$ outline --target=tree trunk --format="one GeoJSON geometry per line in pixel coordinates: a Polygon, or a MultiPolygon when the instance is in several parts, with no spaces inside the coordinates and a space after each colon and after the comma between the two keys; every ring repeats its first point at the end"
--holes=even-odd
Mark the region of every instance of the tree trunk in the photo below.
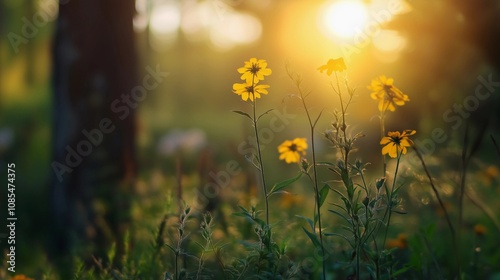
{"type": "Polygon", "coordinates": [[[134,0],[64,0],[59,3],[59,13],[53,47],[53,86],[54,90],[53,141],[53,174],[51,183],[52,229],[50,251],[53,260],[66,265],[67,270],[72,270],[70,261],[75,253],[86,262],[91,262],[92,256],[105,262],[112,261],[114,265],[119,265],[119,260],[124,252],[124,235],[129,219],[129,204],[136,172],[135,143],[135,127],[134,108],[128,108],[128,114],[118,114],[112,108],[113,102],[121,102],[123,94],[128,95],[133,87],[137,85],[137,65],[132,22],[135,9],[134,0]],[[113,242],[116,242],[116,255],[114,260],[106,260],[106,253],[113,242]]]}

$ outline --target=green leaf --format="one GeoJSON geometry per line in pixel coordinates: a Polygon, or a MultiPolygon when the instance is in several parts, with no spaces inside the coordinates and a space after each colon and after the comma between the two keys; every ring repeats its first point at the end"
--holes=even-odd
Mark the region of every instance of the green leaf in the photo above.
{"type": "Polygon", "coordinates": [[[330,203],[330,204],[339,208],[340,209],[345,210],[343,211],[347,212],[347,208],[346,210],[343,205],[336,203],[330,203]]]}
{"type": "Polygon", "coordinates": [[[266,224],[262,219],[256,218],[252,220],[262,228],[263,228],[267,225],[266,224]]]}
{"type": "Polygon", "coordinates": [[[314,124],[311,126],[314,128],[319,120],[322,114],[324,109],[322,109],[320,113],[318,115],[315,121],[314,120],[314,124]]]}
{"type": "Polygon", "coordinates": [[[402,268],[394,272],[393,273],[391,276],[397,276],[406,272],[409,270],[414,268],[413,265],[409,264],[404,264],[402,268]]]}
{"type": "Polygon", "coordinates": [[[245,159],[250,163],[257,169],[260,170],[260,166],[257,155],[256,155],[252,153],[250,154],[245,155],[245,159]]]}
{"type": "Polygon", "coordinates": [[[315,165],[320,166],[329,166],[336,167],[337,165],[333,163],[324,161],[320,161],[315,165]]]}
{"type": "Polygon", "coordinates": [[[239,217],[246,217],[244,218],[248,217],[252,217],[248,214],[246,213],[241,213],[237,212],[239,213],[234,213],[231,215],[239,217]]]}
{"type": "Polygon", "coordinates": [[[345,198],[345,195],[343,194],[339,191],[334,188],[331,189],[338,194],[338,196],[339,194],[341,198],[345,198]]]}
{"type": "Polygon", "coordinates": [[[319,241],[317,236],[314,234],[308,231],[303,227],[302,227],[304,231],[310,239],[315,247],[317,248],[321,248],[321,246],[320,241],[319,241]]]}
{"type": "Polygon", "coordinates": [[[247,209],[240,205],[236,206],[242,210],[242,213],[248,213],[249,215],[249,211],[247,209]]]}
{"type": "Polygon", "coordinates": [[[337,233],[326,233],[323,235],[328,236],[335,236],[340,237],[347,241],[350,245],[351,243],[351,241],[345,236],[341,234],[337,233]]]}
{"type": "Polygon", "coordinates": [[[267,197],[271,196],[273,193],[277,192],[293,183],[299,179],[302,175],[302,173],[301,171],[298,175],[292,178],[281,182],[274,185],[269,193],[268,195],[267,193],[267,197]]]}
{"type": "Polygon", "coordinates": [[[396,187],[396,188],[393,193],[396,194],[398,193],[399,189],[406,185],[406,183],[401,184],[400,186],[396,187]]]}
{"type": "Polygon", "coordinates": [[[116,243],[113,243],[111,247],[108,251],[107,255],[109,260],[113,260],[115,256],[116,252],[116,243]]]}
{"type": "Polygon", "coordinates": [[[240,115],[245,116],[251,120],[253,121],[252,117],[248,114],[242,111],[236,110],[231,111],[240,115]]]}
{"type": "Polygon", "coordinates": [[[257,121],[263,116],[269,113],[275,109],[270,109],[268,110],[259,116],[258,115],[257,121]]]}
{"type": "Polygon", "coordinates": [[[325,184],[321,190],[320,191],[320,201],[319,206],[321,207],[324,203],[326,199],[329,192],[329,188],[330,189],[328,184],[325,184]]]}
{"type": "Polygon", "coordinates": [[[175,255],[176,249],[169,245],[170,244],[165,244],[166,248],[167,246],[175,255]]]}
{"type": "Polygon", "coordinates": [[[349,224],[351,223],[349,219],[345,216],[339,212],[338,211],[329,209],[328,211],[335,214],[339,216],[349,223],[349,224]]]}
{"type": "Polygon", "coordinates": [[[314,230],[313,221],[311,219],[304,216],[298,215],[294,215],[297,217],[305,220],[306,221],[307,221],[311,228],[311,230],[314,230]]]}
{"type": "Polygon", "coordinates": [[[342,201],[343,200],[345,207],[345,208],[349,214],[351,210],[351,204],[345,197],[341,197],[342,201]]]}

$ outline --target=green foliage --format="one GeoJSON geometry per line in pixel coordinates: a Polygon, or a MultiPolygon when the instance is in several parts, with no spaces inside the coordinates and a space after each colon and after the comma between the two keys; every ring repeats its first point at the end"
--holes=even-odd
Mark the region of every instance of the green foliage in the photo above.
{"type": "MultiPolygon", "coordinates": [[[[138,198],[136,208],[137,213],[126,236],[126,250],[122,267],[117,267],[100,258],[113,259],[117,248],[112,246],[105,256],[96,256],[90,260],[75,260],[73,279],[320,279],[323,267],[327,279],[344,279],[350,277],[361,279],[448,279],[460,277],[467,279],[494,279],[500,272],[500,255],[498,251],[496,206],[493,202],[498,188],[498,174],[489,175],[490,185],[482,182],[485,169],[481,160],[477,161],[478,170],[465,170],[458,172],[446,165],[431,164],[434,159],[421,158],[423,166],[409,164],[401,154],[380,178],[374,174],[380,166],[367,163],[353,157],[355,151],[362,155],[365,148],[359,141],[363,134],[354,130],[348,119],[348,109],[355,92],[346,83],[334,82],[333,91],[342,107],[332,113],[331,126],[325,130],[323,140],[332,148],[306,153],[310,160],[313,155],[319,157],[311,162],[304,159],[297,165],[298,172],[287,179],[279,179],[260,200],[247,193],[241,198],[230,192],[223,193],[212,212],[173,202],[173,195],[167,192],[167,201],[160,199],[164,194],[150,193],[138,198]],[[465,171],[470,180],[463,187],[465,211],[461,228],[456,225],[457,208],[456,187],[449,192],[444,189],[450,182],[450,177],[461,175],[465,171]],[[405,209],[401,208],[418,200],[410,191],[410,187],[417,188],[430,197],[424,207],[405,209]],[[278,206],[290,194],[304,199],[290,207],[278,206]],[[264,217],[265,211],[262,206],[264,197],[271,198],[269,207],[270,223],[264,217]],[[474,224],[482,224],[488,230],[482,233],[473,231],[474,224]],[[461,242],[452,239],[451,232],[461,231],[461,242]],[[408,221],[400,219],[397,214],[404,214],[408,221]],[[407,237],[390,238],[402,233],[407,237]],[[456,259],[459,250],[461,260],[456,259]],[[304,176],[310,180],[299,180],[304,176]],[[346,88],[335,87],[344,84],[346,88]]],[[[182,179],[189,182],[183,191],[183,199],[192,200],[190,194],[202,180],[200,175],[185,173],[182,179]]],[[[62,268],[46,265],[43,271],[31,268],[37,279],[55,279],[62,268]]],[[[240,177],[232,177],[228,188],[239,190],[242,181],[249,181],[255,174],[246,170],[240,177]]],[[[309,132],[318,136],[316,129],[321,123],[322,112],[309,119],[309,132]]],[[[268,174],[277,177],[286,172],[279,166],[269,164],[268,174]]],[[[146,184],[153,184],[152,172],[146,170],[143,177],[146,184]]],[[[260,156],[254,155],[253,162],[260,172],[263,165],[260,156]]],[[[241,111],[234,111],[254,121],[251,115],[241,111]]],[[[308,93],[300,97],[303,102],[313,96],[308,93]]],[[[477,139],[472,145],[475,153],[479,146],[477,139]]],[[[269,114],[271,110],[259,115],[256,121],[269,114]]],[[[318,140],[309,142],[311,146],[319,147],[318,140]]],[[[493,147],[499,148],[493,138],[493,147]]]]}

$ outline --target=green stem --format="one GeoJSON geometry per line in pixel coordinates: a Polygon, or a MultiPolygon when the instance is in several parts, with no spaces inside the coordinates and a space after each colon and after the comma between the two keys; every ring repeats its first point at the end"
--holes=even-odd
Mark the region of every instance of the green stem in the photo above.
{"type": "Polygon", "coordinates": [[[456,257],[457,255],[457,269],[458,277],[461,277],[461,264],[462,262],[461,251],[458,245],[461,244],[462,232],[461,234],[463,223],[463,203],[465,194],[466,172],[468,163],[467,152],[468,139],[467,138],[467,128],[466,128],[462,153],[462,160],[460,184],[459,202],[458,209],[458,222],[456,246],[457,248],[456,257]]]}
{"type": "Polygon", "coordinates": [[[314,183],[315,189],[316,203],[318,218],[318,225],[320,241],[322,253],[322,267],[323,279],[327,280],[326,279],[326,266],[325,268],[326,263],[325,252],[323,243],[322,228],[321,212],[320,209],[321,208],[320,201],[321,201],[319,192],[317,175],[316,162],[316,157],[314,141],[314,126],[311,126],[311,134],[313,165],[314,183]]]}
{"type": "Polygon", "coordinates": [[[447,210],[435,185],[431,175],[419,150],[415,147],[413,147],[418,157],[422,164],[424,172],[425,172],[429,180],[429,182],[434,193],[443,212],[447,222],[451,235],[452,239],[453,247],[456,248],[456,241],[455,230],[452,222],[451,221],[450,216],[447,210]]]}
{"type": "MultiPolygon", "coordinates": [[[[380,136],[380,138],[381,140],[384,136],[385,138],[385,114],[383,113],[381,113],[379,119],[380,117],[381,138],[380,136]]],[[[386,161],[386,156],[384,155],[382,155],[383,176],[384,179],[386,176],[386,170],[387,166],[386,161]]]]}
{"type": "Polygon", "coordinates": [[[385,247],[389,227],[392,214],[392,207],[393,207],[392,203],[394,192],[394,190],[396,183],[400,160],[402,154],[398,149],[397,154],[397,163],[394,175],[393,183],[391,189],[390,193],[388,195],[388,216],[386,228],[384,237],[383,246],[385,247]]]}
{"type": "MultiPolygon", "coordinates": [[[[259,164],[259,168],[261,175],[263,190],[263,194],[265,201],[266,226],[267,225],[269,225],[269,206],[267,192],[267,188],[266,184],[264,168],[262,159],[260,143],[258,129],[256,113],[256,104],[257,100],[255,97],[255,91],[253,92],[253,96],[254,102],[252,103],[253,111],[253,125],[257,144],[258,158],[259,164]]],[[[252,80],[252,89],[253,89],[255,85],[254,81],[255,75],[252,80]]]]}
{"type": "Polygon", "coordinates": [[[304,97],[302,91],[299,86],[298,88],[299,92],[301,96],[302,103],[306,112],[310,127],[312,154],[313,166],[314,184],[315,198],[316,210],[318,217],[318,226],[319,236],[322,254],[322,271],[323,279],[327,280],[326,279],[326,265],[325,252],[323,243],[322,226],[321,214],[320,207],[321,209],[320,201],[320,197],[318,185],[318,180],[316,162],[316,157],[314,136],[314,132],[316,121],[314,124],[313,122],[308,109],[306,105],[304,97]]]}
{"type": "Polygon", "coordinates": [[[356,232],[357,237],[356,238],[356,279],[360,279],[360,256],[362,240],[361,239],[359,222],[358,219],[354,225],[356,232]]]}
{"type": "MultiPolygon", "coordinates": [[[[348,159],[349,149],[347,146],[347,140],[346,129],[347,129],[345,120],[346,110],[343,103],[343,99],[341,94],[339,82],[337,73],[335,73],[336,80],[337,86],[337,94],[339,95],[339,99],[341,104],[342,116],[342,129],[344,137],[345,150],[344,155],[344,164],[346,168],[347,169],[348,165],[348,159]]],[[[349,176],[349,172],[347,171],[347,175],[349,176]]]]}

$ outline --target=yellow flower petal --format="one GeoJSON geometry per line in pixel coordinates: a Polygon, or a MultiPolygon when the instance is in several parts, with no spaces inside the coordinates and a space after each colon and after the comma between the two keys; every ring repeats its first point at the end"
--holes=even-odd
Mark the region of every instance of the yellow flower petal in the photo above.
{"type": "Polygon", "coordinates": [[[296,138],[292,140],[286,140],[281,144],[278,147],[278,151],[280,154],[279,160],[285,160],[286,163],[290,163],[299,162],[301,157],[301,154],[305,156],[305,151],[307,148],[307,142],[306,138],[296,138]]]}
{"type": "Polygon", "coordinates": [[[391,143],[391,138],[389,137],[383,137],[380,142],[381,145],[385,145],[389,143],[390,141],[391,143]]]}
{"type": "Polygon", "coordinates": [[[407,148],[412,146],[414,144],[412,140],[407,137],[413,135],[417,132],[414,130],[406,130],[401,133],[397,131],[393,132],[388,132],[388,136],[384,137],[380,140],[380,144],[383,145],[382,152],[383,156],[387,154],[392,158],[398,157],[398,151],[402,155],[407,153],[407,148]]]}
{"type": "Polygon", "coordinates": [[[241,79],[246,81],[246,83],[256,85],[259,81],[264,80],[265,76],[268,76],[272,74],[272,70],[267,67],[267,62],[262,59],[257,60],[256,58],[251,58],[250,60],[245,62],[243,67],[237,68],[237,72],[241,74],[241,79]]]}
{"type": "Polygon", "coordinates": [[[325,71],[326,71],[326,73],[329,77],[334,71],[337,72],[341,72],[347,69],[343,58],[341,57],[342,58],[333,59],[329,59],[326,65],[323,65],[317,68],[317,70],[321,71],[319,72],[322,73],[325,71]]]}
{"type": "Polygon", "coordinates": [[[262,93],[263,94],[268,94],[267,88],[269,88],[269,85],[252,85],[252,83],[237,83],[233,84],[233,92],[236,94],[241,96],[242,100],[246,101],[249,99],[253,102],[255,98],[260,98],[262,93]]]}
{"type": "Polygon", "coordinates": [[[371,98],[379,101],[378,108],[380,112],[395,111],[396,106],[403,106],[406,102],[410,101],[409,97],[406,95],[399,89],[393,85],[394,79],[382,75],[376,79],[372,80],[370,85],[366,87],[372,91],[370,95],[371,98]]]}

